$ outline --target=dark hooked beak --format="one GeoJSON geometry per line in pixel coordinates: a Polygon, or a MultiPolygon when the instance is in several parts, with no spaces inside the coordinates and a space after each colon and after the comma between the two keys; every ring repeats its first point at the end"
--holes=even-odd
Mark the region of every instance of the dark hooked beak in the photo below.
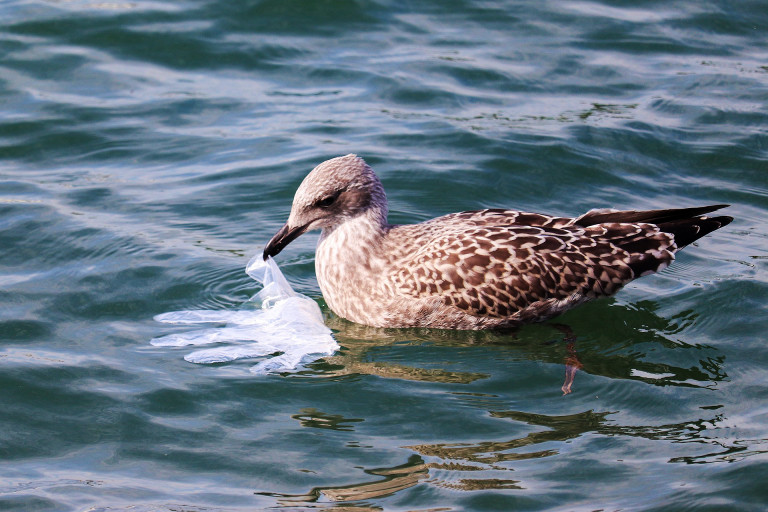
{"type": "Polygon", "coordinates": [[[301,235],[307,230],[307,226],[292,227],[286,224],[275,234],[265,247],[263,254],[263,259],[266,260],[271,256],[275,256],[292,241],[301,235]]]}

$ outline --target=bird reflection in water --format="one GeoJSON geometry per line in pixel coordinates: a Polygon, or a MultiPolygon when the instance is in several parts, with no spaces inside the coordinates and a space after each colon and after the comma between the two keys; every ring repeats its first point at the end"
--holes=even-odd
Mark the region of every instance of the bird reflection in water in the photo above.
{"type": "MultiPolygon", "coordinates": [[[[274,493],[259,492],[255,494],[266,496],[271,496],[277,498],[279,506],[284,507],[301,506],[305,504],[326,500],[333,502],[339,502],[362,501],[385,497],[414,486],[429,477],[429,470],[421,457],[413,454],[405,464],[389,468],[382,468],[368,469],[364,472],[379,478],[344,486],[330,487],[318,487],[311,489],[308,493],[295,495],[274,493]]],[[[380,508],[366,505],[362,503],[353,507],[345,506],[343,510],[366,511],[381,510],[380,508]]]]}
{"type": "MultiPolygon", "coordinates": [[[[337,317],[330,317],[325,322],[335,331],[334,336],[345,350],[333,356],[324,358],[324,362],[334,366],[333,370],[327,371],[323,374],[340,376],[358,374],[417,381],[466,384],[489,377],[489,373],[454,371],[436,368],[421,368],[414,366],[382,361],[371,361],[370,353],[377,348],[412,342],[414,344],[433,343],[445,346],[475,346],[510,345],[510,340],[516,340],[515,331],[449,331],[425,329],[389,329],[372,327],[351,323],[337,317]]],[[[565,343],[565,353],[561,360],[565,367],[565,378],[560,388],[564,395],[571,393],[576,373],[583,367],[576,350],[576,336],[570,328],[563,324],[551,324],[563,337],[548,341],[543,345],[565,343]]]]}
{"type": "Polygon", "coordinates": [[[669,462],[691,463],[724,460],[743,449],[738,446],[725,446],[721,440],[711,437],[710,431],[726,420],[722,415],[717,414],[712,418],[700,418],[674,423],[655,426],[631,425],[618,425],[608,417],[615,412],[597,412],[589,410],[580,413],[565,415],[549,415],[529,413],[520,411],[489,411],[492,417],[545,428],[520,437],[502,441],[492,441],[476,443],[444,443],[405,446],[426,457],[435,458],[452,463],[460,463],[463,469],[472,464],[478,470],[513,470],[508,464],[517,461],[555,456],[559,454],[558,445],[588,434],[595,434],[610,437],[628,437],[680,443],[699,443],[715,447],[715,452],[699,455],[671,458],[669,462]],[[547,449],[531,451],[530,447],[545,445],[547,449]]]}
{"type": "MultiPolygon", "coordinates": [[[[330,316],[326,320],[344,350],[316,365],[324,376],[372,375],[393,379],[466,385],[491,376],[495,371],[485,358],[503,353],[524,365],[526,361],[549,364],[565,364],[565,382],[552,383],[553,390],[576,394],[575,378],[581,369],[595,378],[633,380],[649,385],[712,388],[725,378],[722,356],[715,349],[683,343],[677,336],[681,324],[688,325],[696,318],[695,312],[683,312],[669,320],[657,315],[653,304],[645,302],[613,309],[610,304],[594,305],[601,319],[601,329],[591,329],[576,319],[574,331],[591,333],[593,337],[579,340],[581,355],[576,353],[576,338],[569,327],[551,324],[531,328],[516,335],[507,333],[380,329],[357,325],[330,316]],[[457,348],[477,354],[479,359],[449,358],[450,363],[438,363],[433,356],[457,348]],[[487,368],[487,372],[434,368],[460,360],[468,368],[487,368]],[[648,356],[660,347],[676,355],[655,362],[648,356]],[[672,364],[670,360],[695,360],[698,364],[672,364]]],[[[404,465],[364,469],[365,476],[356,476],[348,485],[315,487],[303,494],[258,493],[275,497],[282,507],[325,506],[340,510],[383,510],[375,500],[422,485],[465,491],[494,489],[512,491],[527,488],[522,462],[539,459],[554,460],[567,455],[576,439],[612,438],[639,439],[691,447],[670,453],[669,463],[697,464],[729,461],[749,454],[749,449],[717,434],[729,420],[719,413],[720,405],[703,407],[684,421],[657,425],[618,425],[616,411],[586,411],[562,415],[507,409],[506,400],[495,395],[470,390],[449,392],[483,414],[509,424],[501,433],[480,441],[475,434],[468,441],[432,442],[427,435],[420,444],[404,443],[399,447],[412,453],[404,465]]],[[[292,417],[304,427],[352,431],[364,422],[375,422],[376,418],[352,418],[305,407],[292,417]]],[[[350,472],[360,472],[358,464],[350,472]]],[[[357,446],[353,440],[347,446],[357,446]]]]}
{"type": "Polygon", "coordinates": [[[568,324],[552,323],[528,326],[518,331],[460,331],[425,329],[390,329],[369,327],[346,321],[329,313],[325,320],[344,349],[325,359],[321,366],[323,376],[373,375],[385,378],[429,382],[467,384],[490,377],[494,370],[483,360],[487,357],[497,358],[500,353],[514,361],[534,361],[551,365],[564,365],[564,378],[551,385],[565,396],[577,390],[576,377],[581,372],[610,379],[634,380],[656,385],[712,388],[727,377],[723,367],[723,355],[705,345],[685,342],[679,338],[680,330],[695,322],[698,315],[693,311],[683,311],[670,318],[656,315],[657,305],[650,301],[615,306],[607,301],[584,305],[581,312],[592,310],[592,315],[572,315],[568,324]],[[466,359],[437,362],[433,360],[419,361],[423,354],[420,347],[466,348],[480,359],[476,365],[466,359]],[[402,363],[381,357],[388,349],[401,350],[405,347],[413,347],[402,363]],[[460,361],[465,366],[475,366],[476,370],[445,369],[444,364],[454,365],[460,361]],[[593,318],[600,318],[600,329],[595,328],[593,318]],[[681,358],[688,362],[676,365],[681,358]],[[574,332],[580,333],[578,341],[574,332]]]}
{"type": "Polygon", "coordinates": [[[655,426],[618,425],[608,417],[614,412],[597,412],[590,410],[570,415],[544,415],[511,410],[507,411],[489,411],[493,418],[542,429],[511,439],[465,443],[438,443],[411,445],[401,447],[414,452],[404,464],[392,467],[365,469],[364,474],[375,477],[341,486],[315,487],[303,494],[286,494],[270,492],[255,492],[259,495],[275,497],[280,507],[299,507],[328,501],[330,508],[349,511],[365,511],[384,510],[369,501],[390,496],[420,484],[426,484],[459,491],[498,490],[526,490],[525,479],[505,478],[518,462],[561,456],[560,448],[575,439],[588,436],[643,438],[647,440],[676,443],[697,443],[715,448],[710,453],[670,458],[669,462],[691,464],[733,460],[748,447],[737,445],[725,446],[722,441],[711,437],[711,430],[727,420],[720,415],[655,426]]]}

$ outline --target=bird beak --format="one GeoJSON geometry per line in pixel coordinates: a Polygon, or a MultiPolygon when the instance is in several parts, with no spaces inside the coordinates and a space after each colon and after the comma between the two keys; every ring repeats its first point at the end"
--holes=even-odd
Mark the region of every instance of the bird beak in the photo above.
{"type": "Polygon", "coordinates": [[[263,259],[266,260],[271,256],[275,256],[292,241],[307,231],[307,226],[292,227],[288,224],[286,224],[275,234],[265,247],[263,254],[263,259]]]}

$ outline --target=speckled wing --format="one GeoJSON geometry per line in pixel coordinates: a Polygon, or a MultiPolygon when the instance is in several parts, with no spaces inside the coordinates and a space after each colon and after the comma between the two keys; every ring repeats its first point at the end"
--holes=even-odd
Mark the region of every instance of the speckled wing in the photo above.
{"type": "Polygon", "coordinates": [[[651,224],[607,223],[583,227],[575,225],[573,219],[507,210],[484,210],[452,214],[417,225],[403,226],[396,237],[408,241],[402,248],[402,261],[395,268],[392,278],[400,291],[418,298],[440,296],[446,304],[478,317],[508,318],[512,321],[526,321],[555,314],[574,304],[593,297],[611,295],[640,274],[658,270],[672,262],[676,248],[673,237],[651,224]]]}

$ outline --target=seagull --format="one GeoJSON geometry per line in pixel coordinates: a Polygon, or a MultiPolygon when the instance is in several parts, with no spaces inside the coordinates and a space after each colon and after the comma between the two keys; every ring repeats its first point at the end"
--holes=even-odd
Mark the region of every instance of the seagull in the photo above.
{"type": "Polygon", "coordinates": [[[546,320],[591,299],[613,295],[633,279],[663,270],[674,260],[676,251],[734,220],[727,216],[708,217],[704,215],[727,206],[722,204],[690,208],[641,211],[606,209],[593,209],[575,219],[506,209],[487,209],[449,214],[416,224],[392,225],[387,222],[388,203],[381,181],[361,157],[351,154],[324,161],[312,170],[297,189],[287,222],[264,247],[263,258],[273,257],[301,234],[318,229],[322,231],[316,249],[315,267],[318,283],[328,306],[337,316],[368,326],[393,328],[418,327],[471,330],[513,328],[523,324],[546,320]]]}

